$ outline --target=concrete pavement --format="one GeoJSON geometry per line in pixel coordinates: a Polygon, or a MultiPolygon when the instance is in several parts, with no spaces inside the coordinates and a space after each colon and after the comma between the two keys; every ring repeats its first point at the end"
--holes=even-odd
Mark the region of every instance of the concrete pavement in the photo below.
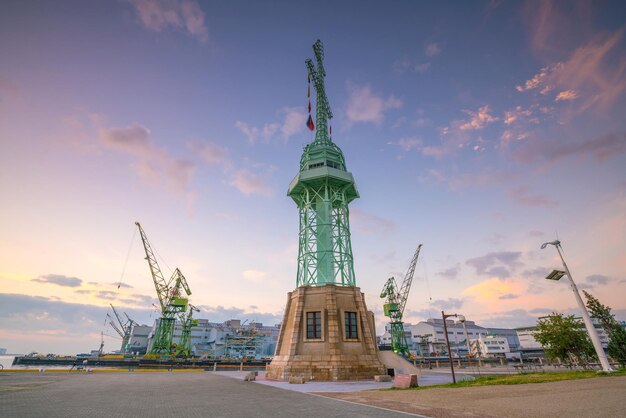
{"type": "Polygon", "coordinates": [[[424,390],[378,391],[367,391],[355,393],[324,393],[325,396],[421,414],[437,418],[478,417],[585,417],[593,418],[606,417],[626,417],[626,376],[604,377],[544,383],[453,388],[436,388],[424,390]]]}
{"type": "Polygon", "coordinates": [[[398,412],[280,389],[266,385],[224,377],[212,372],[186,373],[0,373],[0,417],[134,417],[265,417],[355,417],[375,417],[388,418],[407,417],[405,413],[398,412]]]}

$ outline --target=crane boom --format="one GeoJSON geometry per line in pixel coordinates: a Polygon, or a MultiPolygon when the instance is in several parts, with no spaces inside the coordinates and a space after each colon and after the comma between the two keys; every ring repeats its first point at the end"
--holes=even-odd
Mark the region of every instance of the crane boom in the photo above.
{"type": "Polygon", "coordinates": [[[122,332],[118,326],[114,323],[111,317],[107,314],[107,316],[109,320],[108,322],[111,326],[120,336],[120,337],[124,338],[124,332],[122,332]]]}
{"type": "Polygon", "coordinates": [[[111,307],[115,316],[116,317],[120,327],[125,328],[125,326],[120,317],[118,313],[112,304],[110,304],[111,307]]]}
{"type": "Polygon", "coordinates": [[[162,310],[166,309],[169,301],[170,287],[170,282],[165,280],[157,261],[155,255],[144,231],[139,222],[135,222],[135,223],[139,230],[146,255],[145,259],[148,261],[149,266],[159,300],[162,310]]]}
{"type": "Polygon", "coordinates": [[[399,293],[399,310],[403,313],[407,301],[413,278],[417,262],[422,245],[423,244],[419,244],[415,252],[412,260],[410,264],[401,286],[399,293]]]}

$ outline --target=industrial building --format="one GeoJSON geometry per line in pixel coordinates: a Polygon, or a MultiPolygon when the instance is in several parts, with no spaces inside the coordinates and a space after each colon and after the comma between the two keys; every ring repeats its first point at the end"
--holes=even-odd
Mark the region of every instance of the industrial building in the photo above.
{"type": "Polygon", "coordinates": [[[471,356],[481,358],[508,357],[508,355],[511,351],[509,347],[508,340],[506,337],[489,334],[485,336],[480,336],[479,338],[470,340],[471,356]]]}
{"type": "MultiPolygon", "coordinates": [[[[479,326],[473,321],[467,320],[463,322],[451,320],[445,320],[448,332],[448,337],[453,355],[464,356],[468,354],[468,341],[484,339],[491,335],[505,339],[509,351],[519,351],[520,343],[516,330],[503,328],[490,328],[479,326]]],[[[409,348],[416,356],[437,356],[447,353],[443,319],[435,318],[430,318],[415,324],[405,323],[404,328],[409,348]]],[[[384,334],[378,337],[379,345],[391,345],[391,336],[388,323],[386,325],[384,334]]]]}
{"type": "MultiPolygon", "coordinates": [[[[233,358],[240,358],[247,357],[252,358],[271,357],[274,353],[280,328],[280,324],[265,327],[262,323],[254,322],[245,323],[237,319],[228,320],[222,323],[211,322],[207,319],[197,319],[197,324],[192,327],[190,336],[191,342],[191,353],[195,356],[203,356],[233,358]]],[[[152,326],[138,325],[134,326],[130,339],[130,345],[134,353],[142,354],[150,351],[158,325],[158,318],[152,326]]],[[[183,328],[180,321],[176,321],[174,328],[173,344],[179,344],[183,334],[183,328]]]]}

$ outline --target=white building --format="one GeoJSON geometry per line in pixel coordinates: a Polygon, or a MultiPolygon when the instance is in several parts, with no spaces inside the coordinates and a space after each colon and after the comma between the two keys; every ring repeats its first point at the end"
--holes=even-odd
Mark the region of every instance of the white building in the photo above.
{"type": "Polygon", "coordinates": [[[536,326],[532,326],[528,327],[515,328],[519,339],[520,345],[520,350],[525,351],[543,351],[542,345],[536,341],[534,336],[536,332],[536,326]]]}
{"type": "Polygon", "coordinates": [[[506,357],[510,350],[508,339],[503,336],[490,335],[481,336],[477,339],[470,340],[471,354],[475,357],[487,358],[492,357],[506,357]]]}
{"type": "MultiPolygon", "coordinates": [[[[443,320],[436,318],[431,318],[427,320],[411,326],[411,342],[424,355],[442,355],[447,353],[446,341],[443,320]]],[[[447,331],[452,353],[461,354],[467,354],[468,350],[468,344],[467,340],[475,339],[488,334],[488,330],[486,328],[476,325],[474,321],[466,321],[463,323],[448,319],[446,321],[447,331]]]]}
{"type": "Polygon", "coordinates": [[[141,325],[135,324],[132,329],[129,340],[129,351],[133,353],[141,354],[145,354],[147,350],[149,337],[152,331],[152,326],[146,325],[141,325]]]}

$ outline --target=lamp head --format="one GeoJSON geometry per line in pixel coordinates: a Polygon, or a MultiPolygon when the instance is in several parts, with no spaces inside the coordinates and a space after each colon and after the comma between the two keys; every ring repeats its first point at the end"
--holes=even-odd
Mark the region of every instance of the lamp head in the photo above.
{"type": "Polygon", "coordinates": [[[464,323],[466,320],[465,316],[463,315],[457,315],[457,318],[459,322],[464,323]]]}
{"type": "Polygon", "coordinates": [[[560,241],[559,240],[555,240],[555,241],[543,243],[540,248],[543,249],[545,249],[547,245],[553,245],[557,246],[560,245],[560,241]]]}

